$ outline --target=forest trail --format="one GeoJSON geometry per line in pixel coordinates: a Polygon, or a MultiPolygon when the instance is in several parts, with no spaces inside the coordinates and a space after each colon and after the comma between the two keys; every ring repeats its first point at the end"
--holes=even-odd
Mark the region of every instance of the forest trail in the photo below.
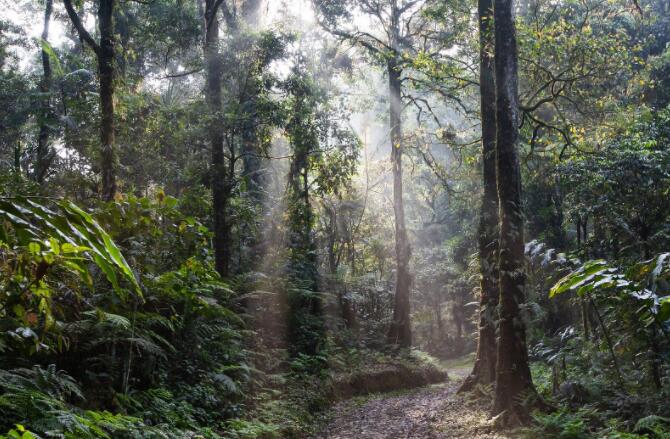
{"type": "Polygon", "coordinates": [[[476,439],[509,439],[515,436],[493,431],[486,409],[476,402],[469,400],[467,396],[457,394],[458,387],[472,367],[448,368],[450,382],[412,390],[407,392],[376,395],[365,398],[357,398],[339,403],[334,407],[331,420],[313,439],[438,439],[453,438],[476,439]]]}

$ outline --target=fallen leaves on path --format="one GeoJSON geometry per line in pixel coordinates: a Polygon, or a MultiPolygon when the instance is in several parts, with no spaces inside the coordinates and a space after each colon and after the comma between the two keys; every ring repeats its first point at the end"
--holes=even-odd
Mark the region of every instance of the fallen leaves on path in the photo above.
{"type": "Polygon", "coordinates": [[[379,395],[363,401],[356,399],[342,402],[333,407],[332,421],[317,435],[312,439],[438,439],[453,438],[476,439],[507,439],[513,437],[493,430],[487,410],[479,403],[468,400],[468,396],[455,394],[462,377],[461,371],[449,371],[454,380],[447,383],[419,389],[399,395],[379,395]]]}

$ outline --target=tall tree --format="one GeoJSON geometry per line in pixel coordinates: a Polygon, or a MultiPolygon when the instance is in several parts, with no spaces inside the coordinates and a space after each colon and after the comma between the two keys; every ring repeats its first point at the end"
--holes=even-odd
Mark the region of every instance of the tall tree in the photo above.
{"type": "Polygon", "coordinates": [[[227,212],[229,201],[230,186],[227,175],[224,151],[224,135],[221,117],[222,109],[222,61],[219,49],[219,23],[217,14],[223,2],[219,0],[205,0],[204,21],[205,30],[204,47],[204,52],[206,68],[206,99],[210,114],[210,118],[208,130],[211,152],[211,170],[210,175],[213,200],[214,233],[213,244],[215,256],[215,267],[221,276],[228,276],[229,272],[231,255],[231,231],[228,223],[227,212]]]}
{"type": "Polygon", "coordinates": [[[290,254],[289,273],[289,297],[290,315],[289,335],[294,353],[313,355],[318,353],[323,336],[322,305],[318,290],[318,281],[317,254],[313,236],[314,215],[310,199],[310,181],[311,157],[319,148],[319,130],[316,112],[318,103],[317,90],[307,76],[302,60],[299,58],[293,72],[286,82],[286,87],[289,99],[289,118],[286,125],[286,131],[292,151],[292,156],[288,177],[287,198],[289,245],[290,254]]]}
{"type": "Polygon", "coordinates": [[[388,333],[388,341],[403,347],[411,346],[410,303],[409,299],[412,277],[409,267],[411,250],[406,227],[403,194],[402,160],[404,148],[402,125],[403,70],[405,65],[404,53],[413,50],[412,43],[422,30],[422,10],[427,5],[427,1],[386,0],[360,1],[351,2],[314,0],[320,23],[327,31],[341,39],[363,48],[369,55],[383,66],[388,78],[389,108],[389,125],[393,182],[393,202],[395,226],[396,280],[393,317],[388,333]],[[375,34],[357,27],[354,13],[364,15],[381,28],[381,32],[375,34]]]}
{"type": "Polygon", "coordinates": [[[393,204],[395,221],[396,281],[395,299],[393,317],[388,334],[389,341],[404,347],[411,346],[411,331],[409,295],[412,279],[409,269],[411,250],[407,234],[403,196],[402,159],[403,150],[402,123],[402,90],[401,79],[402,69],[399,58],[400,30],[400,11],[397,1],[393,0],[391,4],[389,33],[390,37],[390,46],[393,50],[393,55],[387,60],[387,71],[389,87],[389,115],[391,150],[391,158],[393,174],[393,204]]]}
{"type": "Polygon", "coordinates": [[[227,38],[218,42],[216,49],[211,48],[213,41],[206,42],[209,47],[207,77],[212,79],[207,93],[210,111],[213,116],[210,135],[212,143],[217,145],[212,154],[221,155],[212,159],[212,186],[215,199],[215,250],[219,271],[226,275],[231,272],[255,270],[265,247],[257,231],[264,215],[266,176],[262,158],[268,148],[271,128],[280,124],[275,111],[278,107],[276,100],[270,97],[271,82],[267,73],[270,64],[284,55],[283,37],[271,32],[254,33],[253,25],[260,20],[258,0],[231,2],[220,0],[204,4],[207,11],[213,8],[221,12],[222,22],[226,27],[227,38]],[[256,212],[255,218],[233,223],[225,216],[230,214],[230,200],[236,193],[241,193],[243,201],[256,212]],[[232,247],[237,249],[237,261],[233,257],[232,247]]]}
{"type": "Polygon", "coordinates": [[[101,149],[100,153],[101,193],[102,199],[108,201],[113,199],[117,191],[116,170],[118,160],[115,145],[114,98],[115,67],[114,63],[115,53],[114,18],[117,0],[99,0],[97,18],[99,30],[99,42],[95,41],[83,25],[79,16],[74,8],[71,0],[64,0],[67,13],[81,40],[85,42],[96,54],[98,64],[100,104],[100,127],[101,149]]]}
{"type": "Polygon", "coordinates": [[[40,84],[40,91],[42,95],[42,105],[39,123],[38,141],[36,155],[36,160],[33,177],[36,181],[41,183],[46,177],[53,155],[49,147],[49,138],[51,131],[50,123],[53,124],[53,110],[51,100],[51,90],[53,79],[51,63],[48,48],[48,42],[50,26],[53,8],[53,0],[46,0],[45,4],[44,21],[43,30],[41,35],[42,43],[41,58],[43,71],[43,75],[40,84]]]}
{"type": "Polygon", "coordinates": [[[518,64],[516,33],[512,0],[495,0],[494,8],[496,117],[496,164],[500,222],[499,265],[499,331],[496,372],[496,385],[493,411],[495,415],[503,413],[503,424],[517,424],[529,421],[529,409],[523,402],[537,400],[537,393],[533,384],[528,361],[525,327],[520,311],[524,298],[525,273],[523,220],[521,201],[521,176],[517,150],[519,137],[518,64]]]}
{"type": "MultiPolygon", "coordinates": [[[[253,33],[259,25],[261,16],[260,12],[261,0],[244,0],[239,5],[239,10],[223,8],[225,20],[233,39],[231,58],[241,61],[237,73],[230,76],[229,88],[237,92],[232,104],[238,109],[240,118],[239,127],[240,145],[239,149],[242,161],[241,177],[245,195],[260,217],[264,217],[266,177],[262,157],[264,150],[261,140],[262,108],[263,78],[263,74],[270,61],[282,51],[282,47],[276,47],[277,55],[268,55],[263,46],[263,34],[253,33]]],[[[257,231],[251,230],[248,232],[249,260],[249,269],[253,269],[263,251],[262,240],[257,231]]]]}
{"type": "Polygon", "coordinates": [[[467,391],[479,384],[489,385],[495,381],[496,361],[496,320],[495,315],[499,296],[498,281],[498,200],[496,176],[496,101],[494,56],[493,0],[478,0],[479,51],[479,60],[480,106],[483,188],[483,197],[481,202],[478,232],[478,244],[480,277],[480,293],[479,332],[476,358],[473,370],[461,386],[460,391],[467,391]]]}

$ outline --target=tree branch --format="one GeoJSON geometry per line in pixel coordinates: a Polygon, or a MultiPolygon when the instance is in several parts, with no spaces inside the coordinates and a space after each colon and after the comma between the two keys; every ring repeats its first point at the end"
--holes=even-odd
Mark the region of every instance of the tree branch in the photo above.
{"type": "Polygon", "coordinates": [[[77,31],[80,39],[87,43],[98,56],[100,51],[100,46],[97,44],[83,25],[80,18],[74,8],[71,0],[63,0],[68,15],[73,25],[77,31]]]}
{"type": "Polygon", "coordinates": [[[168,74],[160,78],[163,79],[170,79],[188,76],[194,74],[201,72],[204,69],[201,67],[196,69],[188,71],[177,73],[172,74],[168,74]]]}

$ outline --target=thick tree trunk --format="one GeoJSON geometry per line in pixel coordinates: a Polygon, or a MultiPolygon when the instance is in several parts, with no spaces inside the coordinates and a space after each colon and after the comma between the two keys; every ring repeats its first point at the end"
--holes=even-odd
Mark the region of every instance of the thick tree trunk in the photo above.
{"type": "Polygon", "coordinates": [[[389,78],[390,123],[391,156],[393,176],[393,199],[395,222],[396,277],[396,284],[393,317],[388,334],[388,341],[401,347],[411,347],[410,305],[409,296],[412,279],[409,269],[409,263],[411,252],[406,229],[403,195],[402,159],[401,100],[401,83],[400,78],[401,74],[396,58],[388,62],[387,71],[389,78]]]}
{"type": "Polygon", "coordinates": [[[204,50],[206,67],[206,99],[211,118],[209,133],[211,152],[211,171],[210,175],[213,200],[214,234],[213,243],[215,258],[215,268],[222,277],[228,277],[231,257],[230,230],[227,219],[227,206],[228,202],[227,189],[227,182],[224,152],[224,138],[220,118],[222,106],[222,64],[218,46],[219,28],[216,0],[206,0],[204,20],[205,24],[205,46],[204,50]]]}
{"type": "MultiPolygon", "coordinates": [[[[43,47],[41,54],[41,58],[43,70],[43,77],[40,86],[40,91],[43,95],[36,155],[36,160],[34,172],[34,178],[38,183],[42,183],[46,176],[51,163],[52,155],[49,146],[49,138],[51,130],[49,124],[52,123],[53,115],[53,110],[51,102],[52,72],[49,55],[43,47]]],[[[49,30],[53,7],[53,0],[47,0],[45,6],[44,23],[42,35],[43,44],[48,44],[49,30]]]]}
{"type": "Polygon", "coordinates": [[[493,0],[478,0],[478,11],[480,51],[480,103],[482,138],[483,196],[480,213],[478,237],[479,264],[481,277],[480,289],[479,334],[476,358],[472,373],[465,380],[459,391],[469,391],[479,384],[490,385],[495,381],[496,359],[496,315],[499,291],[498,286],[498,196],[497,192],[495,147],[496,143],[496,121],[494,56],[493,0]]]}
{"type": "Polygon", "coordinates": [[[102,198],[106,201],[113,200],[117,190],[116,177],[117,157],[115,147],[114,102],[114,82],[115,78],[114,61],[115,52],[114,29],[114,16],[115,0],[100,0],[99,5],[98,17],[100,30],[100,47],[98,57],[98,65],[100,80],[101,126],[101,164],[102,198]]]}
{"type": "Polygon", "coordinates": [[[493,414],[503,414],[502,423],[512,425],[529,421],[529,407],[524,406],[524,401],[537,401],[537,393],[533,384],[528,362],[525,327],[519,308],[524,303],[524,240],[521,198],[521,181],[520,168],[517,154],[518,138],[518,87],[516,34],[513,11],[513,0],[495,0],[494,15],[495,37],[495,56],[496,112],[497,131],[496,140],[497,184],[500,209],[499,284],[500,292],[499,303],[499,332],[496,374],[496,385],[493,414]]]}
{"type": "Polygon", "coordinates": [[[100,129],[101,143],[100,162],[101,184],[101,196],[103,200],[108,201],[113,200],[117,190],[116,178],[117,158],[115,147],[114,103],[114,92],[115,70],[114,62],[115,54],[114,19],[114,13],[116,6],[116,0],[99,0],[98,15],[98,23],[100,34],[100,42],[96,43],[83,25],[79,16],[75,10],[71,0],[63,0],[66,10],[81,40],[94,50],[97,58],[99,78],[100,108],[100,129]]]}

